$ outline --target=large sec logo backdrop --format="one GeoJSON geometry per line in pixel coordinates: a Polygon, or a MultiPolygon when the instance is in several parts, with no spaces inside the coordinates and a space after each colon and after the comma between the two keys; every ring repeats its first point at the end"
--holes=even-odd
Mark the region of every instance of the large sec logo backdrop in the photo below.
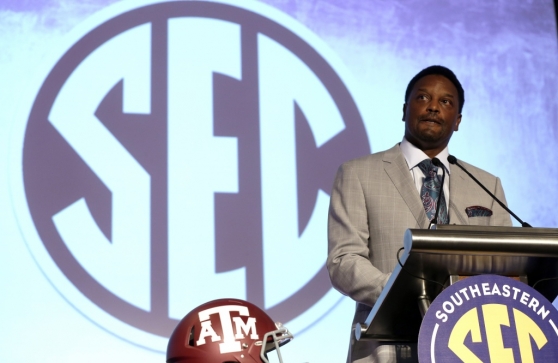
{"type": "Polygon", "coordinates": [[[15,203],[22,230],[32,253],[49,280],[69,302],[92,321],[120,337],[149,348],[164,351],[167,337],[186,312],[206,301],[223,297],[237,297],[259,305],[276,320],[291,324],[291,330],[302,331],[329,310],[340,298],[332,290],[324,267],[328,197],[336,168],[344,161],[370,152],[360,112],[349,90],[346,75],[324,44],[294,20],[265,5],[250,2],[241,6],[219,2],[171,1],[140,5],[136,2],[119,4],[94,17],[56,61],[40,87],[30,112],[22,144],[22,170],[13,176],[15,203]]]}
{"type": "Polygon", "coordinates": [[[528,285],[510,278],[493,275],[481,275],[464,279],[444,290],[433,302],[423,320],[419,335],[418,349],[420,363],[463,363],[500,362],[545,363],[558,361],[558,312],[550,302],[539,293],[528,285]]]}

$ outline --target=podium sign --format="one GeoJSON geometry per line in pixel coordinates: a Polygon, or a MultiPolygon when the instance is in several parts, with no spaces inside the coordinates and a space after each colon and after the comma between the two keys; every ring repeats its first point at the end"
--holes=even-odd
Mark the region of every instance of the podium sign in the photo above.
{"type": "Polygon", "coordinates": [[[428,310],[421,325],[418,342],[419,363],[506,362],[558,362],[558,311],[544,296],[526,284],[510,278],[494,275],[481,275],[466,278],[450,286],[438,295],[428,310]]]}

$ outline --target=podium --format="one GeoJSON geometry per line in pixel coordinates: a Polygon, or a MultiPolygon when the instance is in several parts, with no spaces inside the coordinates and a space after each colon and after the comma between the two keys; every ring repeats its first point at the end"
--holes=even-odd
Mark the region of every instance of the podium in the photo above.
{"type": "Polygon", "coordinates": [[[382,292],[366,320],[355,325],[355,335],[357,340],[372,340],[396,342],[417,342],[420,326],[422,321],[421,308],[426,310],[429,304],[442,290],[442,286],[450,283],[450,276],[467,276],[483,274],[493,274],[505,276],[526,277],[526,282],[531,286],[539,281],[535,289],[552,302],[558,294],[558,279],[550,279],[558,276],[558,229],[479,226],[438,225],[431,229],[407,229],[404,239],[404,249],[399,258],[400,263],[395,268],[382,292]]]}

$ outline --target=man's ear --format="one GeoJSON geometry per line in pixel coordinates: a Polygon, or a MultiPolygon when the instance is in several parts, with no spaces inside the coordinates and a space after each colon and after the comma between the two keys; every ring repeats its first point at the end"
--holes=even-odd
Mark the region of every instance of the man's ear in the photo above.
{"type": "Polygon", "coordinates": [[[407,105],[405,102],[403,105],[403,114],[402,121],[405,121],[406,117],[406,109],[407,105]]]}
{"type": "Polygon", "coordinates": [[[460,124],[462,119],[462,115],[460,113],[459,116],[457,118],[455,126],[454,131],[458,131],[459,127],[460,124]]]}

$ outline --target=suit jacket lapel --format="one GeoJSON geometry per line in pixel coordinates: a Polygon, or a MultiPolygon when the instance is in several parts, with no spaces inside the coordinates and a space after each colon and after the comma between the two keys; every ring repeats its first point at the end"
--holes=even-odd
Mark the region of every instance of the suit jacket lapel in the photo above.
{"type": "Polygon", "coordinates": [[[468,177],[457,167],[450,165],[450,199],[449,216],[451,224],[462,224],[464,225],[469,224],[469,220],[466,214],[465,209],[468,204],[468,197],[467,193],[463,193],[463,191],[467,190],[468,177]]]}
{"type": "Polygon", "coordinates": [[[384,169],[405,202],[421,228],[428,228],[428,219],[418,193],[405,159],[398,145],[386,151],[383,158],[384,164],[384,169]]]}

